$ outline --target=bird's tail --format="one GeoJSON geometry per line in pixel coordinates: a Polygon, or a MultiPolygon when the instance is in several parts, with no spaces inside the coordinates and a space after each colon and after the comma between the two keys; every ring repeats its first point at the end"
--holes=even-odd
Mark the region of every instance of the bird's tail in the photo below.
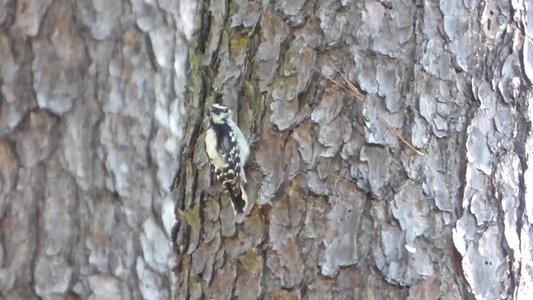
{"type": "Polygon", "coordinates": [[[238,213],[243,213],[244,209],[246,208],[247,204],[248,201],[246,192],[240,184],[232,184],[226,183],[225,186],[226,190],[227,190],[230,197],[233,209],[238,213]]]}

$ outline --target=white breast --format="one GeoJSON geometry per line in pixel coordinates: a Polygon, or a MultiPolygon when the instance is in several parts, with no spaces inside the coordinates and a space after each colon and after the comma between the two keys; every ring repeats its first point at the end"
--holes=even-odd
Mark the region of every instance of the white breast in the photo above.
{"type": "Polygon", "coordinates": [[[210,128],[206,131],[205,142],[206,151],[209,158],[212,164],[218,169],[226,168],[227,166],[223,160],[219,155],[217,151],[217,139],[216,134],[214,130],[210,128]]]}

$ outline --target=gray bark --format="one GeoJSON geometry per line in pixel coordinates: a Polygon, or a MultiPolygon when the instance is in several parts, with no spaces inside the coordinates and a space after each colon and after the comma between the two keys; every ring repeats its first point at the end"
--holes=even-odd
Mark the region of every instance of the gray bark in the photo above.
{"type": "Polygon", "coordinates": [[[102,1],[24,1],[0,0],[0,299],[225,299],[235,297],[242,299],[470,299],[524,299],[533,294],[533,268],[531,222],[533,218],[531,118],[533,67],[533,12],[530,4],[523,1],[300,1],[102,1]],[[238,112],[236,117],[246,135],[258,137],[248,167],[250,196],[256,203],[245,218],[236,220],[226,197],[211,182],[203,142],[205,108],[218,99],[238,112]],[[360,100],[325,77],[344,82],[332,63],[365,95],[360,100]],[[425,155],[418,155],[390,131],[390,125],[425,155]],[[179,170],[177,190],[170,195],[168,188],[175,170],[179,170]],[[170,241],[172,224],[176,223],[177,248],[172,252],[170,241]]]}
{"type": "Polygon", "coordinates": [[[182,23],[188,24],[195,6],[174,1],[147,4],[142,1],[8,1],[0,1],[0,88],[0,299],[169,299],[171,295],[170,267],[171,263],[170,229],[173,224],[173,200],[169,197],[168,186],[177,164],[175,159],[182,135],[185,62],[191,32],[182,23]]]}
{"type": "Polygon", "coordinates": [[[532,294],[530,222],[528,217],[533,213],[527,193],[528,150],[531,144],[530,117],[532,51],[527,6],[523,2],[351,1],[209,1],[200,12],[203,19],[190,57],[191,65],[187,98],[190,113],[186,127],[185,148],[178,175],[177,210],[177,284],[175,298],[252,299],[262,297],[269,299],[374,299],[468,299],[525,298],[532,294]],[[224,194],[211,193],[208,167],[202,145],[205,107],[220,100],[238,112],[238,120],[245,132],[259,137],[248,171],[252,179],[248,186],[256,205],[245,220],[235,220],[224,194]],[[366,97],[357,97],[331,82],[328,77],[341,82],[344,73],[366,97]],[[396,130],[424,155],[417,154],[392,131],[396,130]]]}

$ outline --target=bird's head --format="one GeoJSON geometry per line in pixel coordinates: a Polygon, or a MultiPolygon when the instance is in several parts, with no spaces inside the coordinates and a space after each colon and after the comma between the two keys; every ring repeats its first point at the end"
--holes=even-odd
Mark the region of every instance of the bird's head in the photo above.
{"type": "Polygon", "coordinates": [[[232,112],[228,107],[220,104],[213,104],[208,110],[208,117],[210,122],[214,124],[222,124],[226,122],[228,118],[231,118],[232,112]]]}

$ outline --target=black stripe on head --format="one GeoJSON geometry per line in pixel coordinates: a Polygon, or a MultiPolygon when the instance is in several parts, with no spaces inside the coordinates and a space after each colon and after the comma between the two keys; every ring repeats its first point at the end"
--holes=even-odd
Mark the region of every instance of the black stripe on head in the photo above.
{"type": "Polygon", "coordinates": [[[219,104],[214,104],[210,107],[209,112],[211,114],[216,114],[214,115],[224,114],[229,112],[229,108],[223,105],[219,104]]]}

